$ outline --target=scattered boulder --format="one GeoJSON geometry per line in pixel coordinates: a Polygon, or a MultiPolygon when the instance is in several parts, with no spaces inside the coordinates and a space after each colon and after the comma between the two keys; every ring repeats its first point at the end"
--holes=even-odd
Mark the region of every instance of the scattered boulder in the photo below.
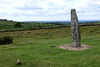
{"type": "Polygon", "coordinates": [[[16,64],[18,65],[22,64],[21,63],[20,59],[18,59],[16,64]]]}
{"type": "Polygon", "coordinates": [[[55,45],[50,46],[53,47],[55,47],[55,45]]]}
{"type": "Polygon", "coordinates": [[[31,41],[29,41],[29,44],[31,44],[31,41]]]}

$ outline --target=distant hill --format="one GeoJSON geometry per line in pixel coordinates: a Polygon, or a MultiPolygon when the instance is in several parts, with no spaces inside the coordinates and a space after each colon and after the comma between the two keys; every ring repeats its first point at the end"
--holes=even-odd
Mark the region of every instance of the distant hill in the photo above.
{"type": "MultiPolygon", "coordinates": [[[[70,25],[71,23],[71,21],[19,21],[22,22],[35,23],[54,23],[59,24],[70,25]]],[[[100,20],[79,20],[79,24],[83,24],[92,23],[100,23],[100,20]]]]}
{"type": "Polygon", "coordinates": [[[15,22],[13,20],[1,19],[0,20],[1,21],[8,21],[15,22]]]}
{"type": "MultiPolygon", "coordinates": [[[[44,29],[51,28],[57,28],[69,26],[71,25],[71,22],[69,21],[21,21],[19,22],[23,25],[22,26],[21,28],[15,28],[14,25],[17,24],[15,23],[20,21],[16,21],[4,19],[0,19],[0,31],[13,30],[17,30],[30,29],[41,29],[46,28],[44,29]]],[[[79,24],[82,26],[89,26],[87,25],[92,26],[90,25],[94,26],[92,25],[98,25],[99,24],[100,26],[100,21],[95,21],[97,20],[91,21],[90,20],[88,21],[81,20],[80,22],[79,20],[79,24]]]]}
{"type": "Polygon", "coordinates": [[[31,22],[30,23],[28,22],[20,22],[22,26],[21,28],[16,28],[13,26],[17,23],[15,21],[1,20],[0,23],[0,31],[13,30],[17,30],[30,29],[37,29],[48,28],[52,28],[59,27],[66,26],[66,25],[55,23],[45,23],[33,22],[35,23],[31,22]]]}

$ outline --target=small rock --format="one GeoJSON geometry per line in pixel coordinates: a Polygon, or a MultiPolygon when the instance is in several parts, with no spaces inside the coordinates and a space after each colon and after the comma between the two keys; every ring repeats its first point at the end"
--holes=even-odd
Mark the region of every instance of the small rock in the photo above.
{"type": "Polygon", "coordinates": [[[27,41],[26,39],[25,42],[27,41]]]}
{"type": "Polygon", "coordinates": [[[55,47],[55,45],[50,46],[53,47],[55,47]]]}
{"type": "Polygon", "coordinates": [[[31,41],[29,41],[29,44],[31,44],[31,41]]]}
{"type": "Polygon", "coordinates": [[[17,65],[20,65],[21,63],[20,59],[17,60],[17,65]]]}

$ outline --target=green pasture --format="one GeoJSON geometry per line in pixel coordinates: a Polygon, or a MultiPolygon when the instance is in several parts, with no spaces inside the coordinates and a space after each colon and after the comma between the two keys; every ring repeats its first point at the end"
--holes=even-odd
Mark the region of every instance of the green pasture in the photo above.
{"type": "Polygon", "coordinates": [[[49,29],[31,30],[22,31],[10,32],[0,32],[0,36],[7,36],[5,35],[13,36],[14,39],[12,44],[2,45],[0,45],[0,67],[100,67],[100,26],[82,26],[84,27],[80,27],[81,37],[81,42],[84,44],[86,44],[92,47],[90,49],[82,50],[67,50],[59,48],[61,45],[66,44],[71,44],[71,31],[70,27],[61,28],[53,29],[49,29]],[[19,59],[20,59],[22,63],[21,65],[16,65],[16,61],[19,59]],[[55,45],[55,47],[50,47],[53,45],[55,45]],[[33,43],[29,44],[29,42],[30,41],[33,43]]]}

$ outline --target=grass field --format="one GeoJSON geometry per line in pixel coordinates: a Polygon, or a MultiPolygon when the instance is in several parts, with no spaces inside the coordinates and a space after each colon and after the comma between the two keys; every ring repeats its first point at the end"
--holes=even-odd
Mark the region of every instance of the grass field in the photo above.
{"type": "Polygon", "coordinates": [[[81,36],[81,40],[83,44],[86,44],[92,47],[92,48],[85,50],[69,50],[65,50],[58,47],[64,44],[70,44],[71,42],[71,32],[70,27],[63,28],[51,29],[32,30],[23,31],[9,32],[1,32],[0,35],[1,36],[9,35],[14,37],[14,39],[13,44],[5,45],[0,45],[0,67],[100,67],[100,26],[83,26],[85,27],[80,27],[81,36]],[[17,58],[18,59],[20,59],[22,63],[21,65],[16,65],[17,58]],[[57,47],[51,47],[51,45],[55,45],[57,47]],[[31,41],[32,43],[30,44],[27,42],[31,41]]]}

